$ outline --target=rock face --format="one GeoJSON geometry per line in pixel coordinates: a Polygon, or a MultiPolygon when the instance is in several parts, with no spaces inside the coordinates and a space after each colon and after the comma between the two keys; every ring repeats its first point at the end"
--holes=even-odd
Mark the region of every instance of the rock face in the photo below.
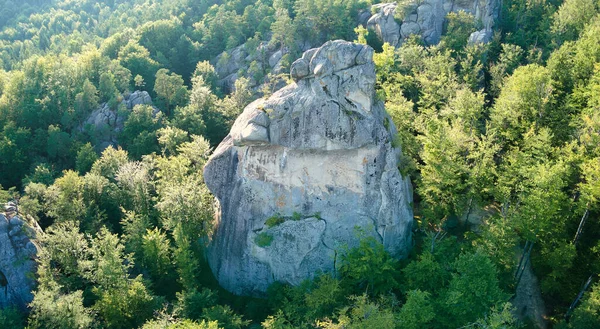
{"type": "Polygon", "coordinates": [[[336,261],[345,246],[353,247],[359,242],[354,227],[360,227],[367,236],[372,236],[383,243],[386,250],[397,257],[405,256],[411,245],[412,207],[412,190],[409,178],[401,176],[398,167],[400,151],[392,146],[395,127],[374,92],[375,76],[372,47],[334,40],[317,49],[310,49],[291,65],[292,77],[296,82],[280,90],[267,99],[260,99],[247,106],[236,121],[229,134],[217,148],[204,169],[205,182],[218,201],[219,209],[215,229],[207,253],[211,269],[222,286],[235,294],[260,295],[275,281],[296,284],[320,271],[331,272],[335,270],[336,261]]]}
{"type": "Polygon", "coordinates": [[[280,49],[269,45],[269,42],[261,42],[256,49],[250,50],[248,44],[243,44],[226,52],[224,52],[217,56],[214,62],[216,72],[219,77],[219,84],[224,91],[229,92],[233,91],[235,82],[240,76],[249,76],[249,87],[253,89],[258,89],[263,81],[257,80],[248,72],[254,64],[256,70],[257,69],[264,71],[268,69],[272,74],[276,75],[283,73],[284,69],[282,61],[283,57],[289,52],[287,48],[280,49]]]}
{"type": "MultiPolygon", "coordinates": [[[[119,115],[118,111],[111,108],[107,103],[103,103],[100,107],[92,112],[80,129],[82,131],[91,131],[97,141],[96,144],[99,152],[111,145],[118,146],[117,136],[122,131],[125,119],[124,115],[119,115]]],[[[137,105],[152,105],[152,100],[147,91],[136,91],[130,94],[124,94],[121,102],[118,106],[130,111],[137,105]]],[[[154,108],[154,115],[160,111],[156,108],[154,108]]]]}
{"type": "Polygon", "coordinates": [[[375,31],[382,41],[387,42],[394,46],[400,45],[405,39],[414,34],[419,34],[427,44],[437,44],[440,40],[445,18],[448,13],[462,11],[473,14],[477,23],[481,23],[482,29],[473,33],[470,39],[470,43],[487,42],[491,39],[492,29],[500,14],[501,0],[425,0],[416,2],[410,1],[398,5],[396,2],[373,5],[373,9],[376,13],[369,18],[367,25],[369,29],[375,31]]]}
{"type": "Polygon", "coordinates": [[[367,27],[370,29],[375,31],[382,41],[390,43],[394,48],[398,43],[400,39],[400,25],[394,20],[394,13],[397,7],[397,3],[386,3],[382,4],[377,4],[372,6],[372,8],[379,11],[367,21],[367,27]]]}
{"type": "Polygon", "coordinates": [[[34,275],[36,267],[35,257],[37,254],[37,248],[32,241],[33,241],[37,232],[33,229],[18,216],[12,216],[9,220],[4,214],[0,213],[0,309],[11,306],[15,306],[24,309],[29,302],[33,299],[32,291],[34,287],[35,283],[34,275]]]}

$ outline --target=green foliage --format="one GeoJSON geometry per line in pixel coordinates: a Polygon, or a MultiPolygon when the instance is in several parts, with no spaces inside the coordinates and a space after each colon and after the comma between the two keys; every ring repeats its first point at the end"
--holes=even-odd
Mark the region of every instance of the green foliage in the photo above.
{"type": "Polygon", "coordinates": [[[82,290],[67,294],[62,294],[58,291],[59,287],[53,287],[48,290],[44,289],[39,290],[34,293],[34,298],[31,304],[32,311],[29,320],[29,325],[31,328],[66,329],[80,329],[89,328],[93,320],[90,310],[83,306],[82,290]]]}
{"type": "Polygon", "coordinates": [[[173,283],[176,281],[173,263],[171,258],[172,252],[170,244],[166,234],[155,227],[153,230],[147,230],[145,235],[142,237],[141,250],[141,265],[148,270],[150,276],[155,284],[154,290],[161,295],[166,295],[168,292],[176,290],[177,287],[173,287],[173,283]]]}
{"type": "Polygon", "coordinates": [[[181,76],[170,72],[166,69],[159,69],[156,74],[156,79],[154,87],[154,90],[159,98],[164,102],[167,115],[170,115],[172,106],[183,105],[187,97],[187,89],[184,85],[184,82],[181,76]]]}
{"type": "Polygon", "coordinates": [[[489,72],[491,76],[490,87],[489,93],[494,97],[498,96],[503,85],[506,77],[512,74],[515,69],[519,66],[523,55],[523,49],[517,45],[503,43],[501,52],[497,61],[490,66],[489,72]]]}
{"type": "Polygon", "coordinates": [[[63,176],[57,179],[53,185],[49,187],[45,195],[46,203],[48,207],[47,214],[59,221],[65,222],[68,221],[78,221],[83,218],[85,211],[85,206],[82,193],[83,187],[83,180],[75,171],[65,171],[63,176]]]}
{"type": "Polygon", "coordinates": [[[148,105],[136,105],[128,116],[122,131],[118,137],[119,141],[125,150],[134,158],[139,158],[143,155],[158,151],[159,147],[157,137],[157,132],[163,125],[161,112],[155,114],[153,108],[148,105]]]}
{"type": "Polygon", "coordinates": [[[457,51],[462,49],[466,46],[468,39],[471,33],[476,31],[477,29],[475,25],[475,18],[473,15],[461,10],[457,12],[452,12],[447,14],[445,22],[445,33],[441,40],[447,48],[457,51]]]}
{"type": "MultiPolygon", "coordinates": [[[[406,287],[409,291],[419,291],[419,295],[436,292],[441,287],[446,286],[450,278],[449,273],[444,269],[443,265],[438,262],[430,252],[424,252],[419,257],[418,261],[413,261],[406,266],[402,271],[406,287]]],[[[426,298],[422,296],[418,298],[426,298]]]]}
{"type": "MultiPolygon", "coordinates": [[[[404,40],[398,49],[382,43],[376,34],[356,25],[358,14],[377,1],[342,0],[112,1],[99,2],[58,0],[16,3],[0,1],[0,185],[13,188],[1,193],[3,201],[18,199],[20,210],[37,218],[47,234],[40,237],[36,292],[28,322],[31,328],[137,327],[158,328],[240,328],[250,319],[266,328],[336,328],[431,327],[518,328],[503,288],[514,288],[515,250],[528,241],[535,242],[530,262],[541,285],[552,323],[560,319],[579,290],[578,283],[598,271],[598,232],[600,140],[600,26],[598,1],[583,0],[549,1],[504,0],[491,43],[466,47],[467,37],[481,24],[464,12],[449,13],[440,46],[423,45],[419,35],[404,40]],[[415,251],[402,270],[380,244],[368,239],[352,250],[337,250],[335,275],[320,275],[295,287],[282,287],[269,299],[270,308],[256,312],[248,301],[209,290],[217,287],[204,263],[205,248],[213,229],[214,199],[203,182],[202,171],[213,146],[218,145],[257,90],[275,93],[273,85],[255,86],[256,81],[274,82],[283,76],[269,73],[264,60],[277,49],[283,51],[283,70],[305,49],[339,37],[373,46],[377,71],[376,100],[383,100],[389,116],[382,119],[395,147],[402,149],[397,164],[403,175],[410,175],[415,188],[415,251]],[[118,110],[118,121],[125,124],[117,139],[124,150],[108,147],[98,159],[96,138],[111,132],[83,124],[104,101],[115,112],[124,95],[135,89],[150,91],[160,112],[156,115],[150,106],[118,110]],[[221,77],[211,62],[221,70],[239,54],[251,56],[248,78],[239,78],[229,96],[219,89],[221,77]],[[348,294],[368,295],[347,299],[348,294]]],[[[587,293],[564,328],[597,328],[596,287],[587,293]]],[[[22,326],[13,311],[0,311],[0,327],[22,326]]],[[[395,14],[398,20],[415,9],[415,2],[401,1],[395,14]]],[[[259,235],[266,247],[274,238],[265,231],[259,235]]],[[[269,218],[266,227],[280,224],[282,218],[269,218]]],[[[298,212],[289,217],[296,220],[305,218],[298,212]]]]}
{"type": "Polygon", "coordinates": [[[116,87],[115,82],[115,78],[113,74],[109,72],[106,72],[100,75],[99,88],[100,100],[107,101],[111,100],[113,98],[117,97],[118,93],[118,89],[116,87]]]}
{"type": "Polygon", "coordinates": [[[166,155],[173,155],[177,153],[177,147],[181,144],[188,141],[189,137],[187,132],[181,129],[169,126],[162,128],[157,131],[158,138],[158,142],[162,149],[162,153],[166,155]]]}
{"type": "Polygon", "coordinates": [[[85,144],[84,143],[77,152],[75,167],[79,173],[79,174],[83,175],[91,170],[93,165],[96,161],[99,158],[90,142],[85,144]]]}
{"type": "Polygon", "coordinates": [[[285,218],[278,214],[276,214],[270,217],[265,221],[265,225],[269,228],[276,226],[284,222],[285,222],[285,218]]]}
{"type": "Polygon", "coordinates": [[[240,329],[245,327],[251,322],[243,319],[243,317],[235,313],[228,305],[224,306],[218,305],[205,309],[203,313],[203,317],[206,321],[210,322],[214,321],[218,322],[220,328],[227,329],[240,329]]]}
{"type": "Polygon", "coordinates": [[[447,322],[450,327],[457,327],[462,324],[475,321],[480,315],[484,313],[493,306],[496,306],[507,300],[509,296],[500,289],[497,274],[497,270],[489,258],[484,254],[478,251],[477,252],[463,254],[458,257],[453,265],[455,270],[449,283],[448,289],[442,296],[443,303],[441,307],[449,316],[444,318],[441,322],[447,322]]]}
{"type": "Polygon", "coordinates": [[[492,308],[490,314],[485,316],[485,318],[479,320],[469,325],[469,326],[474,328],[489,329],[514,329],[521,328],[519,321],[515,318],[513,309],[511,303],[505,303],[504,305],[497,307],[492,308]]]}
{"type": "Polygon", "coordinates": [[[147,322],[141,329],[220,329],[221,327],[217,321],[209,321],[195,322],[187,319],[185,320],[172,322],[170,321],[165,321],[155,320],[147,322]]]}
{"type": "Polygon", "coordinates": [[[263,248],[268,247],[270,246],[274,238],[273,236],[268,233],[264,232],[263,232],[255,236],[254,242],[255,242],[258,246],[263,248]]]}
{"type": "Polygon", "coordinates": [[[554,126],[559,129],[558,122],[552,122],[560,113],[560,108],[556,108],[552,106],[552,84],[549,72],[546,68],[535,65],[527,65],[517,69],[511,77],[507,79],[498,99],[490,114],[492,128],[496,129],[503,142],[507,144],[518,143],[522,135],[528,130],[531,125],[548,126],[554,126]]]}
{"type": "Polygon", "coordinates": [[[365,294],[361,296],[352,298],[353,306],[349,308],[345,308],[340,311],[337,322],[328,319],[321,321],[317,321],[318,326],[325,329],[340,329],[344,328],[359,329],[375,328],[388,329],[396,328],[395,323],[394,315],[391,310],[375,303],[370,302],[365,294]]]}
{"type": "Polygon", "coordinates": [[[592,286],[591,291],[588,291],[579,306],[575,310],[568,324],[563,327],[567,328],[574,328],[589,329],[598,327],[600,324],[600,284],[597,283],[592,286]]]}
{"type": "Polygon", "coordinates": [[[552,31],[556,36],[559,41],[572,40],[576,39],[586,25],[598,12],[600,6],[597,1],[591,0],[568,0],[563,2],[555,13],[552,27],[552,31]]]}
{"type": "Polygon", "coordinates": [[[397,260],[392,257],[385,250],[383,244],[379,242],[373,237],[363,237],[360,241],[358,246],[342,253],[339,263],[339,271],[342,281],[355,289],[355,291],[366,291],[374,295],[387,292],[398,287],[398,283],[396,279],[396,273],[398,265],[397,260]]]}
{"type": "Polygon", "coordinates": [[[175,309],[176,313],[183,318],[193,319],[196,320],[202,318],[203,310],[213,306],[216,304],[216,295],[214,291],[205,288],[199,291],[195,289],[185,290],[177,293],[177,303],[175,309]]]}
{"type": "Polygon", "coordinates": [[[397,314],[397,320],[402,328],[413,329],[428,327],[430,327],[432,321],[436,315],[433,303],[432,302],[430,293],[419,290],[412,290],[407,293],[406,301],[397,314]]]}
{"type": "Polygon", "coordinates": [[[132,280],[127,286],[120,288],[114,288],[101,291],[97,291],[99,299],[95,304],[94,308],[103,320],[104,324],[107,328],[126,328],[139,327],[151,317],[160,304],[160,302],[157,298],[150,295],[148,290],[144,285],[140,277],[132,280]]]}
{"type": "Polygon", "coordinates": [[[23,315],[18,309],[11,307],[4,309],[0,310],[0,326],[4,328],[11,328],[20,329],[25,327],[25,323],[23,315]]]}
{"type": "Polygon", "coordinates": [[[51,169],[47,163],[43,163],[36,166],[32,174],[31,175],[27,175],[23,181],[24,185],[27,185],[31,183],[38,183],[46,185],[51,185],[54,181],[56,173],[51,169]]]}
{"type": "Polygon", "coordinates": [[[273,34],[271,38],[271,43],[279,46],[281,50],[285,47],[291,48],[294,44],[294,40],[295,34],[294,27],[287,8],[283,7],[274,6],[275,12],[275,19],[271,26],[271,31],[273,34]]]}
{"type": "Polygon", "coordinates": [[[101,157],[93,165],[91,171],[93,173],[101,175],[109,179],[114,179],[117,172],[122,165],[128,162],[128,152],[121,149],[116,149],[110,146],[102,152],[101,157]]]}

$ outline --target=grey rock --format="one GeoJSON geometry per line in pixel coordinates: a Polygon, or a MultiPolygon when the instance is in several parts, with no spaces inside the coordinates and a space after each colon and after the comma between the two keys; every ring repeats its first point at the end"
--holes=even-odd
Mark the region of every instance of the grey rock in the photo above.
{"type": "Polygon", "coordinates": [[[18,226],[23,225],[23,222],[19,217],[15,216],[10,219],[10,225],[13,226],[18,226]]]}
{"type": "Polygon", "coordinates": [[[371,7],[378,12],[370,17],[367,23],[367,27],[375,32],[383,42],[387,42],[393,46],[397,46],[400,38],[400,26],[393,16],[397,6],[396,2],[390,3],[376,4],[371,7]]]}
{"type": "Polygon", "coordinates": [[[477,44],[482,44],[489,43],[492,39],[493,35],[493,31],[484,29],[471,33],[468,40],[468,44],[472,45],[477,44]]]}
{"type": "Polygon", "coordinates": [[[32,292],[35,286],[35,280],[33,275],[36,270],[36,265],[35,258],[37,254],[37,248],[34,242],[37,231],[31,228],[27,223],[17,216],[13,216],[9,221],[4,214],[0,213],[0,278],[4,277],[7,283],[5,286],[0,279],[0,309],[14,306],[24,310],[33,298],[32,292]]]}
{"type": "Polygon", "coordinates": [[[381,40],[395,46],[399,46],[411,35],[420,35],[427,44],[435,44],[439,42],[442,34],[443,25],[447,14],[451,12],[464,11],[473,15],[476,22],[481,22],[483,29],[473,36],[473,43],[484,42],[489,42],[491,32],[499,17],[501,6],[501,0],[425,0],[421,1],[404,2],[400,6],[395,2],[372,5],[372,9],[378,12],[369,19],[368,27],[377,33],[381,40]],[[393,20],[394,13],[401,9],[403,14],[402,22],[393,20]]]}
{"type": "Polygon", "coordinates": [[[401,34],[404,39],[408,38],[410,35],[417,34],[421,31],[421,28],[419,24],[415,22],[406,22],[401,25],[401,34]]]}
{"type": "Polygon", "coordinates": [[[217,55],[215,69],[219,77],[225,77],[231,74],[237,72],[241,68],[246,67],[246,58],[248,55],[244,45],[241,45],[235,48],[234,48],[227,52],[224,52],[218,56],[217,55]],[[227,56],[229,60],[223,60],[222,57],[227,56]]]}
{"type": "Polygon", "coordinates": [[[131,109],[137,105],[144,105],[148,104],[148,105],[152,104],[152,100],[148,92],[144,91],[136,91],[130,95],[126,101],[126,108],[131,109]]]}
{"type": "Polygon", "coordinates": [[[290,72],[291,76],[294,81],[297,81],[309,75],[309,64],[306,59],[300,58],[293,62],[291,66],[290,72]]]}
{"type": "Polygon", "coordinates": [[[372,236],[384,244],[386,250],[396,257],[405,257],[411,246],[412,207],[412,190],[409,178],[401,175],[397,166],[401,151],[391,145],[396,130],[382,103],[375,98],[375,70],[370,47],[337,40],[325,43],[321,48],[308,50],[292,67],[292,76],[298,81],[281,89],[268,98],[259,99],[247,106],[235,122],[229,134],[217,148],[204,168],[205,182],[218,201],[218,216],[207,254],[210,267],[221,285],[235,294],[259,296],[275,281],[296,284],[320,271],[331,273],[344,246],[354,247],[358,244],[355,227],[360,226],[367,236],[372,236]],[[269,227],[264,223],[277,213],[286,220],[281,224],[269,227]]]}
{"type": "Polygon", "coordinates": [[[218,83],[224,92],[231,92],[235,90],[235,83],[238,78],[238,74],[237,73],[233,73],[218,81],[218,83]]]}
{"type": "Polygon", "coordinates": [[[272,68],[274,68],[279,62],[283,56],[284,54],[283,50],[279,50],[275,52],[269,57],[269,66],[272,68]]]}

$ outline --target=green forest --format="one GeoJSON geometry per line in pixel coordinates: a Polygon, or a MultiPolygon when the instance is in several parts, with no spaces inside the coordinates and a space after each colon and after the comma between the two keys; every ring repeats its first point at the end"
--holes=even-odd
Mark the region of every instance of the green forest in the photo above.
{"type": "Polygon", "coordinates": [[[374,32],[358,25],[358,15],[380,0],[0,0],[0,203],[18,199],[19,211],[41,226],[34,298],[27,308],[0,308],[0,328],[208,328],[212,329],[363,328],[539,328],[535,321],[516,317],[516,295],[524,262],[529,262],[545,305],[545,320],[549,328],[572,329],[600,327],[600,0],[504,0],[491,42],[473,45],[466,41],[479,24],[470,13],[448,13],[440,44],[428,45],[415,35],[396,48],[382,42],[374,32]],[[372,45],[377,74],[376,93],[399,131],[394,142],[404,152],[398,168],[412,180],[414,191],[413,247],[408,259],[394,259],[376,240],[367,238],[341,255],[335,274],[319,274],[297,286],[273,283],[264,299],[236,296],[219,287],[203,255],[214,216],[214,199],[203,181],[203,168],[213,149],[221,142],[244,107],[256,98],[270,95],[282,81],[289,84],[289,65],[302,55],[301,44],[308,41],[315,47],[335,38],[372,45]],[[274,49],[286,48],[280,75],[254,61],[230,90],[218,82],[216,62],[230,60],[232,50],[243,44],[250,50],[263,43],[274,49]],[[108,134],[85,122],[93,111],[104,106],[118,112],[124,123],[116,137],[119,147],[101,147],[108,134]],[[157,108],[144,103],[129,110],[122,104],[134,91],[147,91],[157,108]]]}

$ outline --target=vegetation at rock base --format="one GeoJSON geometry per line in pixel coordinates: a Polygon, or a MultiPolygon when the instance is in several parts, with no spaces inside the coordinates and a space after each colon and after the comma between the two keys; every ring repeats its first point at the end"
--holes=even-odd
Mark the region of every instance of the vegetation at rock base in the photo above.
{"type": "MultiPolygon", "coordinates": [[[[379,0],[160,0],[100,1],[82,0],[22,1],[0,0],[0,187],[1,203],[18,198],[20,211],[35,217],[46,233],[41,237],[36,278],[38,286],[28,310],[0,309],[0,328],[449,328],[520,328],[527,324],[516,318],[512,302],[518,285],[521,253],[537,276],[551,327],[576,329],[600,327],[600,82],[600,3],[596,0],[502,1],[501,16],[489,44],[468,44],[467,39],[480,23],[464,12],[449,14],[440,44],[428,46],[416,35],[395,48],[380,41],[374,31],[357,27],[359,14],[379,0]],[[241,110],[257,96],[258,82],[271,80],[262,90],[275,90],[278,74],[285,75],[306,44],[316,46],[335,38],[371,44],[377,51],[374,57],[377,72],[377,90],[398,132],[394,143],[402,148],[401,171],[411,177],[415,191],[415,247],[407,259],[396,261],[373,239],[364,239],[357,247],[339,251],[335,273],[319,274],[295,287],[276,282],[270,289],[266,300],[234,296],[218,286],[204,258],[207,239],[213,229],[214,201],[203,181],[202,170],[213,148],[224,138],[241,110]],[[259,59],[261,46],[284,51],[279,74],[256,59],[230,88],[226,87],[217,69],[228,65],[243,48],[259,59]],[[123,122],[116,136],[86,121],[103,104],[123,122]],[[149,103],[126,108],[127,97],[139,89],[154,98],[158,113],[149,103]],[[116,138],[119,148],[101,144],[108,138],[116,138]]],[[[255,244],[267,248],[273,237],[261,232],[255,244]]],[[[266,224],[269,228],[281,223],[282,217],[271,217],[266,224]]]]}

